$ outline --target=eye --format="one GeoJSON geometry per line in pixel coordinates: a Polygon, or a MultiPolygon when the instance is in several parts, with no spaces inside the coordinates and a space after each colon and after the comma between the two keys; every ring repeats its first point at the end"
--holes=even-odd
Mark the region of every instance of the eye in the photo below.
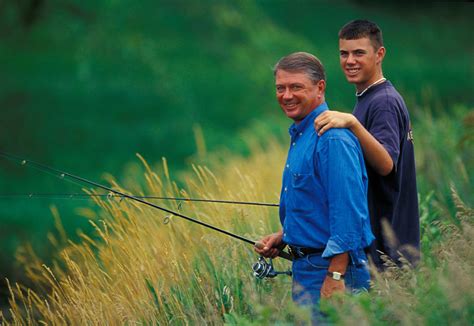
{"type": "Polygon", "coordinates": [[[279,93],[284,92],[284,89],[286,89],[282,86],[276,86],[276,91],[279,93]]]}
{"type": "Polygon", "coordinates": [[[340,57],[344,58],[348,56],[348,52],[344,51],[340,51],[340,57]]]}
{"type": "Polygon", "coordinates": [[[303,87],[300,85],[292,85],[291,88],[292,91],[298,91],[302,89],[303,87]]]}

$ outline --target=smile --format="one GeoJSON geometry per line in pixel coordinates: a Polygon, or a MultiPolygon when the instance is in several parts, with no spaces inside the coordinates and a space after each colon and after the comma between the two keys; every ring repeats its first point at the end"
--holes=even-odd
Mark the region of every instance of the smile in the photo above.
{"type": "Polygon", "coordinates": [[[361,69],[359,68],[346,68],[345,70],[348,75],[354,75],[358,73],[361,69]]]}

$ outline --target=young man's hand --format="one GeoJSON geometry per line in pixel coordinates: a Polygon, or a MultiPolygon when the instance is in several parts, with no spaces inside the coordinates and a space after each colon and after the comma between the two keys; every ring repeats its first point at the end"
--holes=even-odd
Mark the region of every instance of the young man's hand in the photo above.
{"type": "Polygon", "coordinates": [[[351,128],[357,122],[355,117],[352,114],[335,111],[325,111],[316,118],[314,122],[314,127],[318,133],[320,137],[323,133],[332,128],[351,128]]]}
{"type": "Polygon", "coordinates": [[[314,127],[319,136],[331,128],[349,128],[355,135],[357,137],[364,152],[364,158],[379,175],[386,176],[394,169],[394,164],[392,159],[388,152],[381,143],[364,128],[354,115],[336,111],[325,111],[316,118],[314,122],[314,127]]]}
{"type": "Polygon", "coordinates": [[[277,257],[280,251],[279,247],[280,247],[282,243],[283,231],[279,231],[279,232],[268,235],[258,241],[254,248],[257,253],[267,258],[273,258],[277,257]]]}

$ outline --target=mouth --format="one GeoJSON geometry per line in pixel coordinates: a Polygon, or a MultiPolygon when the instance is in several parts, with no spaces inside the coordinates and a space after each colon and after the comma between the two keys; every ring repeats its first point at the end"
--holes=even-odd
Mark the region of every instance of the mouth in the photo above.
{"type": "Polygon", "coordinates": [[[285,102],[287,103],[283,102],[282,105],[283,103],[283,108],[287,111],[291,111],[295,109],[297,108],[295,107],[297,107],[299,103],[296,101],[292,101],[290,102],[285,102]]]}
{"type": "Polygon", "coordinates": [[[354,76],[358,74],[361,69],[360,68],[356,68],[350,67],[352,68],[346,68],[345,71],[347,76],[354,76]]]}
{"type": "Polygon", "coordinates": [[[289,111],[293,110],[295,107],[296,109],[297,103],[283,103],[286,110],[287,109],[289,111]]]}

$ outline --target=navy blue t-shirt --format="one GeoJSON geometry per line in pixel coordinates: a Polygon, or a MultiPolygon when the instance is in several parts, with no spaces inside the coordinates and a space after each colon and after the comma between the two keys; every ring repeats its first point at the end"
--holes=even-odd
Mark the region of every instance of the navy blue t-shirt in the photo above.
{"type": "Polygon", "coordinates": [[[386,81],[370,88],[361,96],[357,98],[357,103],[354,109],[353,114],[370,133],[381,143],[391,156],[394,166],[392,172],[386,176],[381,176],[366,162],[369,182],[368,199],[372,230],[376,238],[371,247],[371,255],[376,265],[380,267],[383,263],[377,250],[387,254],[398,263],[398,250],[414,265],[419,259],[419,245],[420,239],[419,216],[413,139],[409,114],[403,99],[390,82],[386,81]],[[382,225],[384,219],[389,223],[395,237],[389,235],[382,225]]]}

